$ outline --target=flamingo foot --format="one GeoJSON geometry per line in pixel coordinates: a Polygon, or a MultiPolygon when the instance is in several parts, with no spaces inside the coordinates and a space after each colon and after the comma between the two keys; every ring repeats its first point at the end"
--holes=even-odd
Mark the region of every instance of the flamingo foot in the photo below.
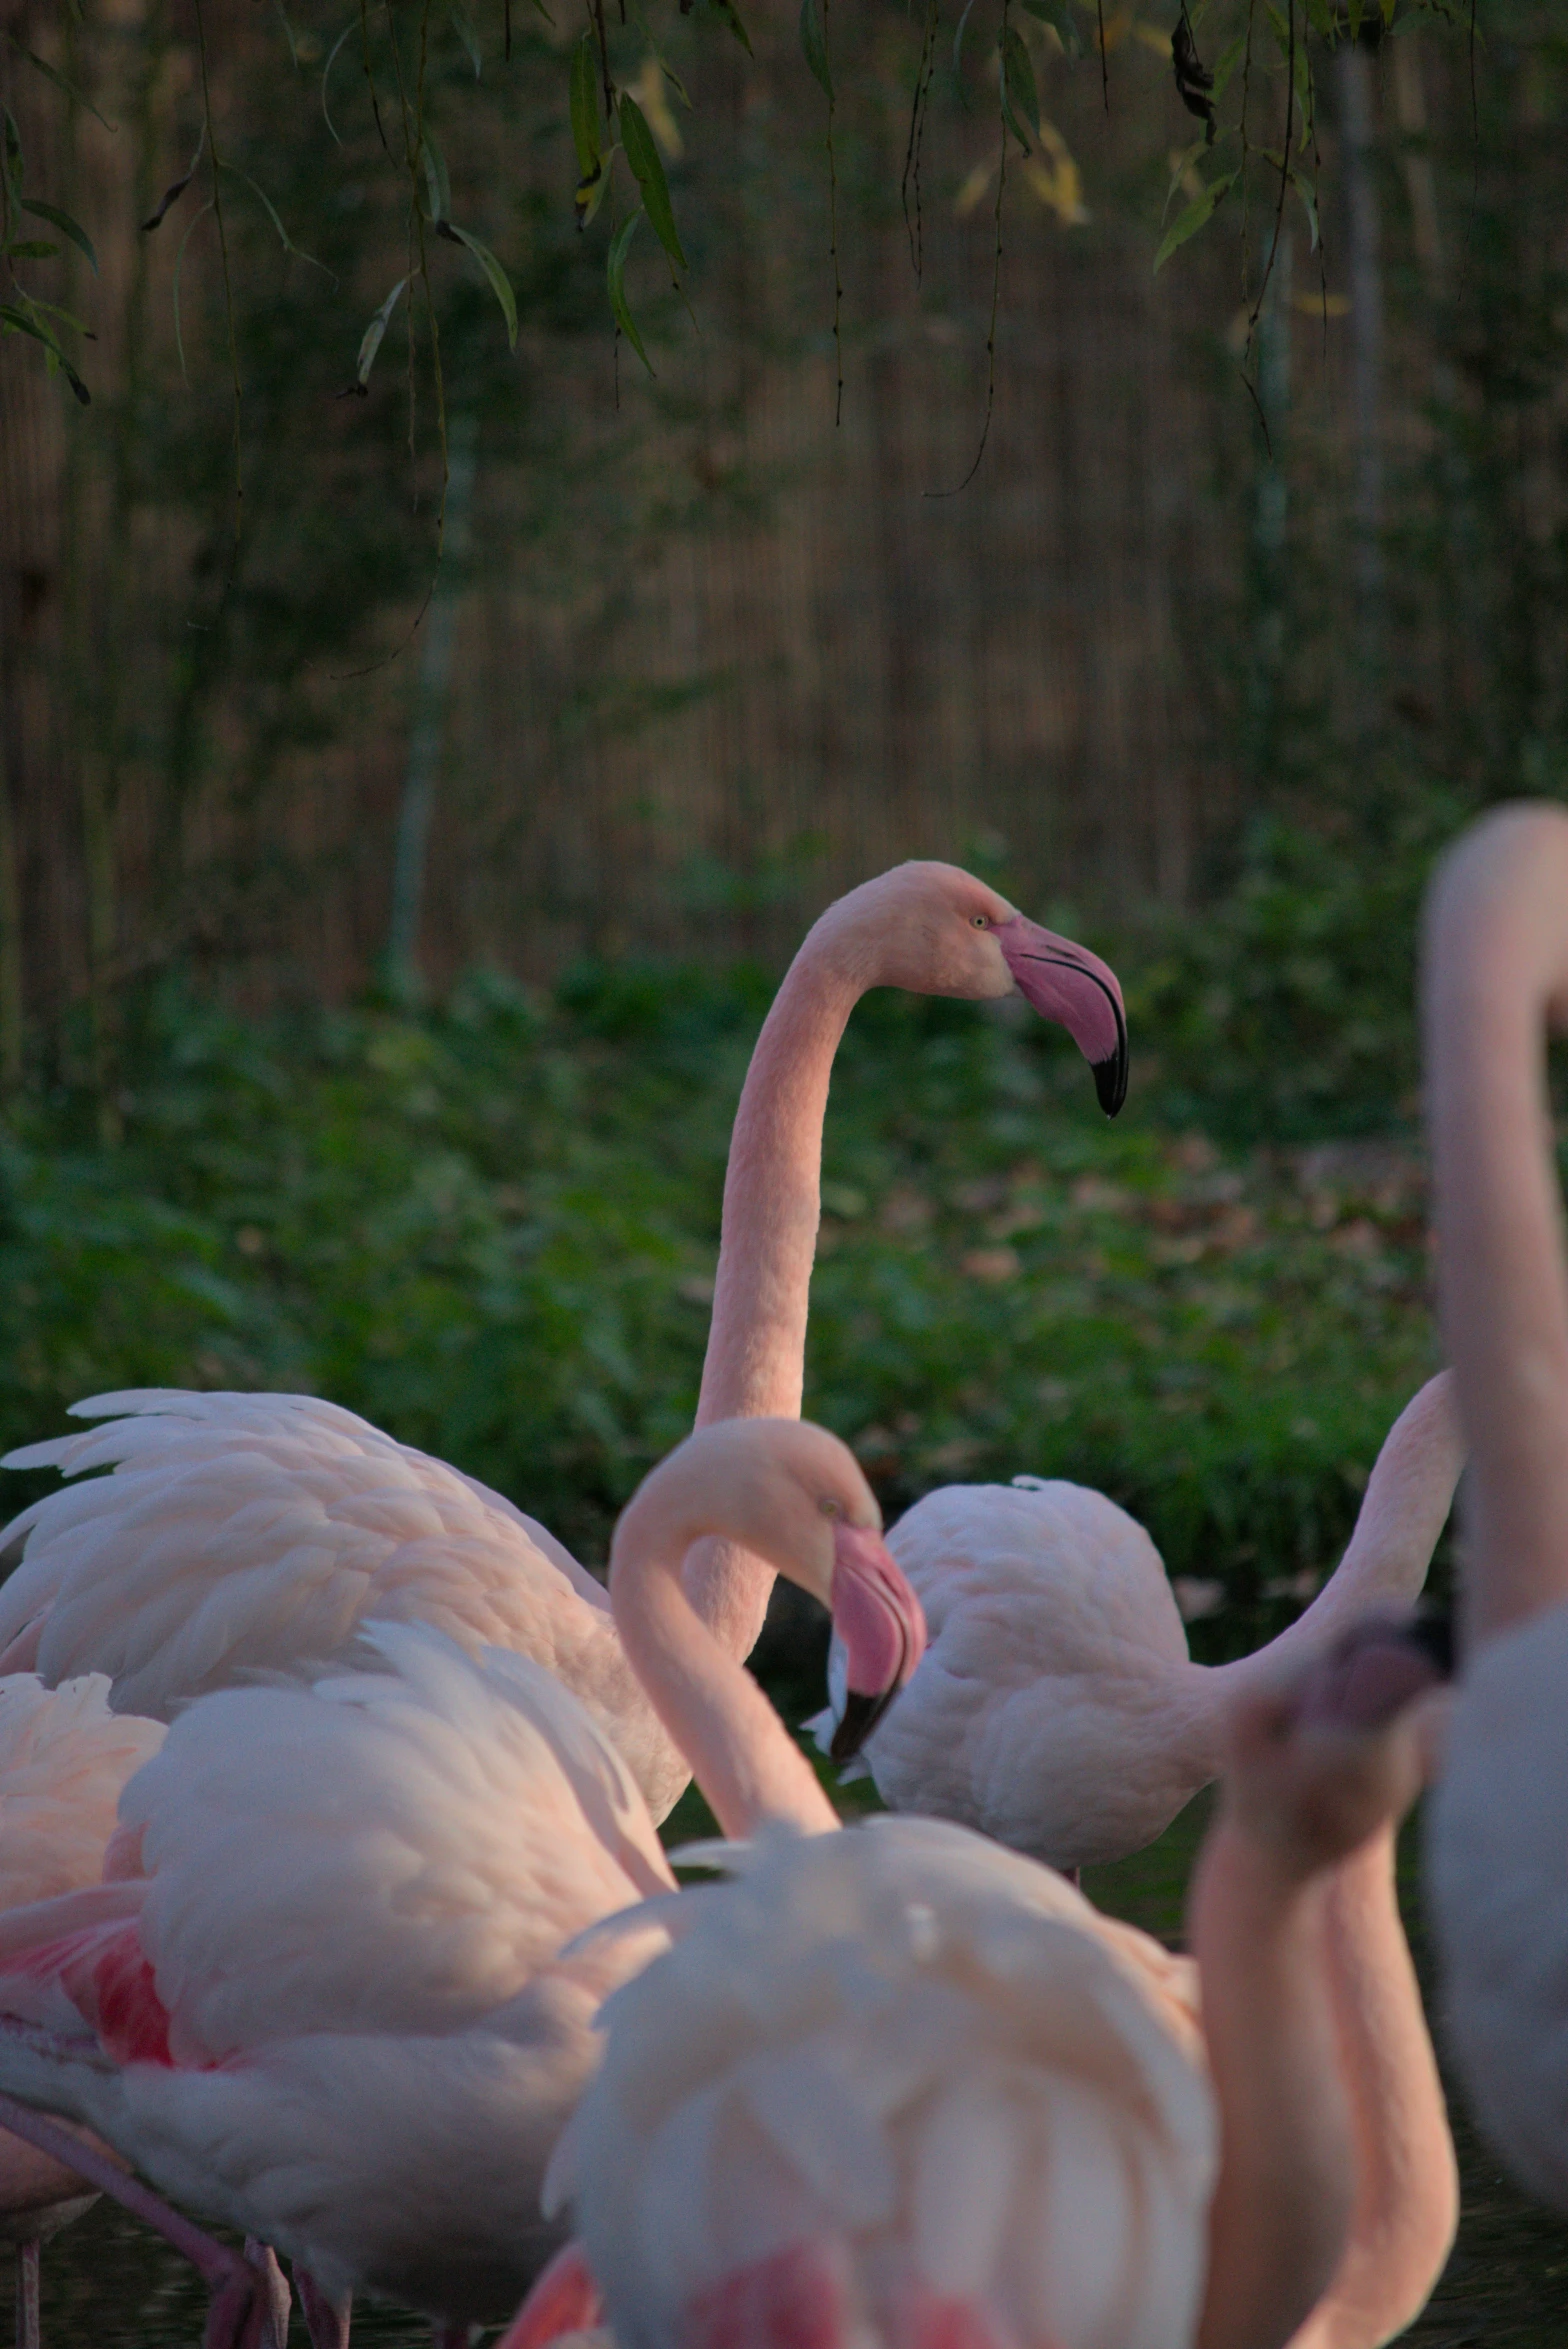
{"type": "Polygon", "coordinates": [[[534,2282],[512,2322],[493,2349],[547,2349],[547,2345],[565,2335],[594,2329],[603,2322],[603,2304],[580,2242],[569,2240],[549,2261],[534,2282]]]}
{"type": "Polygon", "coordinates": [[[216,2241],[157,2194],[123,2171],[113,2159],[43,2114],[0,2091],[0,2127],[37,2148],[109,2196],[158,2233],[195,2266],[212,2293],[202,2349],[264,2349],[269,2337],[264,2328],[275,2312],[261,2276],[245,2257],[216,2241]]]}
{"type": "Polygon", "coordinates": [[[34,2239],[22,2243],[17,2251],[15,2349],[41,2349],[40,2296],[40,2242],[34,2239]]]}
{"type": "Polygon", "coordinates": [[[851,2333],[852,2303],[847,2261],[838,2244],[814,2241],[794,2244],[768,2258],[734,2270],[688,2303],[683,2330],[689,2349],[843,2349],[851,2333]]]}
{"type": "Polygon", "coordinates": [[[296,2262],[293,2268],[294,2281],[313,2349],[348,2349],[352,2309],[352,2294],[346,2294],[337,2301],[329,2299],[309,2273],[296,2262]]]}

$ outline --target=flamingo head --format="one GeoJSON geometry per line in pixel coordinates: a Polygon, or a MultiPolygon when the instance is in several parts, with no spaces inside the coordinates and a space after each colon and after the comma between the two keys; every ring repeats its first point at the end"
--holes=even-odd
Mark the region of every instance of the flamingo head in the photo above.
{"type": "Polygon", "coordinates": [[[1065,1028],[1090,1064],[1102,1109],[1114,1117],[1125,1100],[1128,1069],[1127,1028],[1120,984],[1111,968],[1092,952],[1028,919],[987,883],[955,866],[919,860],[896,867],[852,892],[826,913],[819,928],[840,938],[866,985],[889,985],[920,993],[989,1001],[1019,993],[1042,1017],[1065,1028]]]}
{"type": "Polygon", "coordinates": [[[807,1421],[757,1418],[718,1422],[696,1432],[650,1474],[622,1517],[612,1545],[612,1598],[617,1570],[627,1557],[649,1548],[673,1559],[706,1535],[732,1540],[762,1558],[829,1609],[844,1657],[845,1709],[834,1739],[834,1758],[850,1757],[914,1671],[926,1647],[926,1627],[921,1603],[883,1542],[881,1511],[858,1463],[842,1441],[807,1421]]]}

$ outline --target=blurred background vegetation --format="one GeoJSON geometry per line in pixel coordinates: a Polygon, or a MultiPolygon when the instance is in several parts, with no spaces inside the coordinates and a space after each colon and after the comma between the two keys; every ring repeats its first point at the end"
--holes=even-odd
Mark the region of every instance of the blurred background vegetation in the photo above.
{"type": "MultiPolygon", "coordinates": [[[[1432,1361],[1411,1005],[1416,907],[1434,850],[1483,801],[1568,778],[1565,406],[1568,34],[1549,6],[1490,0],[1475,19],[1301,20],[1315,93],[1322,253],[1303,207],[1231,206],[1155,275],[1162,225],[1190,199],[1197,127],[1173,88],[1166,17],[1106,0],[1106,74],[1033,24],[1041,137],[1012,161],[990,438],[960,494],[986,415],[997,117],[944,34],[923,159],[917,280],[898,188],[922,23],[881,6],[833,15],[845,396],[836,410],[822,105],[786,5],[748,8],[749,57],[714,4],[660,26],[689,114],[634,12],[616,54],[658,140],[690,266],[683,306],[648,235],[627,276],[655,376],[609,330],[602,230],[577,231],[563,88],[577,25],[516,6],[508,60],[499,21],[424,9],[450,216],[493,251],[517,300],[516,350],[473,254],[431,239],[450,470],[444,498],[428,333],[397,304],[362,398],[344,395],[405,234],[407,179],[379,142],[355,14],[160,0],[24,1],[3,66],[27,187],[91,227],[98,273],[68,239],[26,282],[84,317],[81,406],[21,335],[0,342],[0,1436],[39,1436],[77,1394],[122,1384],[261,1383],[322,1390],[501,1485],[594,1556],[631,1483],[689,1421],[704,1340],[727,1132],[752,1036],[793,943],[832,894],[904,854],[950,856],[1114,957],[1135,1039],[1132,1106],[1110,1130],[1061,1042],[968,1009],[873,999],[856,1017],[834,1093],[807,1405],[854,1441],[892,1507],[941,1479],[1046,1471],[1102,1484],[1150,1522],[1210,1653],[1295,1609],[1337,1550],[1382,1430],[1432,1361]],[[203,26],[235,309],[234,366],[209,176],[143,230],[201,135],[203,26]],[[244,496],[235,533],[235,370],[244,496]]],[[[385,93],[400,19],[385,8],[367,51],[385,93]]]]}

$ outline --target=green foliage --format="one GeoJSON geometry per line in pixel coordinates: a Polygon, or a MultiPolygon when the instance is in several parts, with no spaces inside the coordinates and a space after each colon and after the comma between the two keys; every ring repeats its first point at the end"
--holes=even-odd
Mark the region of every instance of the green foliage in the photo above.
{"type": "Polygon", "coordinates": [[[1340,839],[1267,817],[1250,829],[1234,885],[1200,921],[1170,925],[1161,951],[1129,990],[1129,1018],[1134,1038],[1152,1039],[1158,1063],[1153,1079],[1163,1108],[1176,1122],[1194,1121],[1232,1142],[1293,1142],[1324,1135],[1383,1132],[1414,1121],[1419,1070],[1414,1012],[1418,910],[1435,849],[1460,821],[1456,809],[1436,797],[1417,815],[1384,839],[1340,839]]]}
{"type": "MultiPolygon", "coordinates": [[[[593,1556],[635,1480],[690,1425],[706,1335],[729,1123],[769,987],[757,976],[579,964],[551,1003],[483,977],[419,1018],[371,1010],[259,1025],[167,992],[150,1003],[129,1052],[125,1143],[115,1152],[90,1146],[88,1105],[58,1095],[23,1100],[0,1158],[0,1435],[12,1443],[52,1431],[75,1396],[124,1384],[266,1385],[323,1392],[496,1484],[593,1556]]],[[[1057,1033],[954,1005],[875,995],[857,1012],[834,1080],[806,1407],[851,1440],[894,1510],[938,1482],[1036,1472],[1100,1484],[1146,1518],[1175,1572],[1220,1586],[1232,1602],[1198,1628],[1213,1648],[1290,1614],[1309,1575],[1332,1561],[1382,1432],[1431,1364],[1418,1174],[1407,1164],[1221,1158],[1198,1134],[1099,1117],[1082,1063],[1057,1033]]]]}

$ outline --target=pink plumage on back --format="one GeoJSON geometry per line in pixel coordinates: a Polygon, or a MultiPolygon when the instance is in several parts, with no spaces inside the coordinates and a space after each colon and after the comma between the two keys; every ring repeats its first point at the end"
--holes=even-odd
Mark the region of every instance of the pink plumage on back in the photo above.
{"type": "Polygon", "coordinates": [[[0,1534],[0,1547],[25,1541],[22,1562],[0,1591],[0,1649],[52,1682],[89,1669],[110,1675],[116,1709],[166,1720],[189,1697],[263,1677],[311,1678],[324,1669],[358,1663],[357,1636],[366,1621],[427,1622],[475,1656],[492,1645],[530,1656],[557,1674],[619,1744],[657,1817],[670,1806],[689,1775],[621,1656],[603,1589],[544,1528],[473,1479],[396,1441],[344,1409],[310,1396],[130,1390],[74,1405],[73,1414],[107,1423],[9,1454],[5,1466],[58,1468],[69,1478],[112,1467],[30,1506],[0,1534]]]}
{"type": "Polygon", "coordinates": [[[74,1679],[51,1691],[32,1675],[14,1674],[0,1680],[0,1911],[62,1894],[97,1881],[116,1822],[120,1794],[129,1777],[163,1744],[162,1724],[109,1712],[107,1681],[99,1676],[74,1679]]]}

